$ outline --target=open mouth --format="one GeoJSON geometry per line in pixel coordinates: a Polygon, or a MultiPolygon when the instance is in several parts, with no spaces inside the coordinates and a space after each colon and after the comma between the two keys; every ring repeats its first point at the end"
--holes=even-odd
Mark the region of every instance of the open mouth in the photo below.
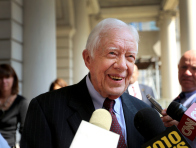
{"type": "Polygon", "coordinates": [[[122,77],[112,76],[109,75],[110,78],[116,81],[119,81],[123,79],[122,77]]]}

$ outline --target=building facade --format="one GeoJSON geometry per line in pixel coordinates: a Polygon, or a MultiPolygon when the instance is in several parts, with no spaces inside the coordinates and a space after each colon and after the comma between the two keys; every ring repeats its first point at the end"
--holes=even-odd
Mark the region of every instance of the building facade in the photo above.
{"type": "Polygon", "coordinates": [[[196,49],[194,40],[196,35],[195,25],[196,27],[196,19],[193,15],[195,12],[194,7],[196,4],[196,0],[106,0],[19,0],[0,0],[0,63],[8,63],[12,65],[16,71],[20,81],[20,93],[30,100],[40,94],[48,91],[50,83],[57,77],[65,79],[69,85],[79,82],[88,72],[82,58],[82,52],[85,48],[85,44],[88,36],[92,28],[100,21],[105,18],[117,18],[128,23],[139,23],[143,24],[143,28],[148,28],[147,22],[155,22],[159,30],[144,30],[139,24],[139,30],[140,38],[138,58],[150,57],[150,59],[158,58],[158,70],[161,75],[161,81],[160,86],[155,89],[161,88],[159,95],[161,99],[170,101],[180,93],[180,87],[175,87],[179,85],[177,77],[178,73],[177,66],[181,54],[190,49],[196,49]]]}

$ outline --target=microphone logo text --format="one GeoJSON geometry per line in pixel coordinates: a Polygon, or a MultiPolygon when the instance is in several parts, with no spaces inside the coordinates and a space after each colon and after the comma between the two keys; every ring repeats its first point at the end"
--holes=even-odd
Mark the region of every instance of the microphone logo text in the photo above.
{"type": "Polygon", "coordinates": [[[185,124],[182,128],[182,130],[181,130],[184,135],[186,136],[190,136],[191,135],[193,130],[195,129],[194,126],[196,126],[196,123],[194,122],[189,118],[187,118],[187,121],[189,122],[185,122],[185,124]]]}
{"type": "MultiPolygon", "coordinates": [[[[196,111],[193,111],[191,112],[191,116],[195,121],[196,119],[196,111]]],[[[196,110],[196,108],[194,109],[196,110]]]]}
{"type": "Polygon", "coordinates": [[[159,137],[161,138],[156,138],[156,140],[152,140],[154,141],[149,145],[147,145],[144,147],[141,148],[189,148],[189,147],[186,142],[180,135],[178,132],[173,130],[174,131],[170,131],[169,134],[167,131],[168,135],[164,134],[166,136],[159,137]]]}

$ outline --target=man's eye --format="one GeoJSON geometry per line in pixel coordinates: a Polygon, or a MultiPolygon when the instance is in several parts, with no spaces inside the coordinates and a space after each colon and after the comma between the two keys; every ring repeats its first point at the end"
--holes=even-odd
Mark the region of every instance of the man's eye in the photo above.
{"type": "Polygon", "coordinates": [[[133,55],[129,55],[129,57],[133,57],[134,59],[134,56],[133,55]]]}
{"type": "Polygon", "coordinates": [[[187,66],[181,66],[181,69],[185,69],[183,70],[187,69],[187,66]]]}
{"type": "Polygon", "coordinates": [[[114,55],[116,53],[113,52],[108,53],[114,55]]]}
{"type": "Polygon", "coordinates": [[[131,58],[135,59],[135,56],[133,55],[128,55],[128,58],[130,58],[133,59],[131,58]]]}

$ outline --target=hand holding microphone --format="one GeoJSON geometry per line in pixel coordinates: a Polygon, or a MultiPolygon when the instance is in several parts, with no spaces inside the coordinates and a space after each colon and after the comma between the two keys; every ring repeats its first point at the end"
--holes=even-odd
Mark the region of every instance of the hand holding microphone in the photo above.
{"type": "Polygon", "coordinates": [[[146,108],[137,112],[134,118],[134,124],[136,128],[145,139],[147,139],[147,142],[142,145],[142,148],[177,148],[181,147],[186,148],[191,148],[191,147],[177,128],[176,126],[173,126],[166,129],[164,126],[162,121],[159,115],[154,109],[150,108],[146,108]]]}
{"type": "Polygon", "coordinates": [[[159,103],[150,95],[149,94],[147,95],[146,96],[151,103],[153,104],[154,108],[155,109],[162,115],[164,116],[162,117],[161,118],[164,124],[164,126],[169,127],[173,126],[171,125],[176,125],[177,126],[179,122],[175,120],[174,120],[169,116],[167,115],[166,110],[168,109],[163,109],[159,103]]]}
{"type": "Polygon", "coordinates": [[[167,109],[164,109],[161,114],[162,114],[162,117],[161,118],[165,127],[171,127],[173,125],[178,126],[179,122],[178,121],[171,118],[167,113],[167,109]]]}
{"type": "Polygon", "coordinates": [[[172,118],[178,121],[179,121],[178,128],[181,132],[182,134],[188,138],[193,141],[195,139],[196,135],[196,103],[193,103],[188,109],[181,104],[177,102],[173,101],[169,106],[167,110],[167,114],[172,118]]]}
{"type": "Polygon", "coordinates": [[[196,135],[196,103],[193,103],[188,109],[181,104],[175,101],[171,102],[167,109],[161,110],[163,108],[149,95],[147,95],[147,97],[152,104],[154,105],[156,110],[163,115],[162,120],[165,126],[167,127],[171,127],[172,125],[176,125],[182,134],[188,138],[193,141],[195,139],[196,135]]]}

